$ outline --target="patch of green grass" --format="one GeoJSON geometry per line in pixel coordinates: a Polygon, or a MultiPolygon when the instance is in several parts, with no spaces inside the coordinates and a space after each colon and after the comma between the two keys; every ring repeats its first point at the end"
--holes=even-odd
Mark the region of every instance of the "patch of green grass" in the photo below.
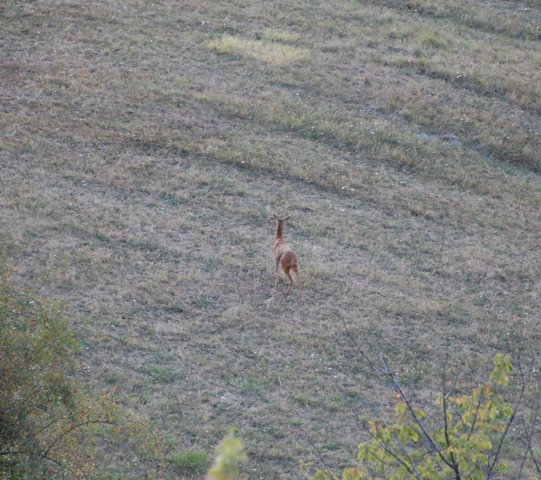
{"type": "Polygon", "coordinates": [[[103,381],[108,384],[111,385],[116,385],[120,384],[123,380],[124,379],[123,374],[124,373],[119,370],[114,370],[110,371],[107,371],[103,376],[103,381]]]}
{"type": "Polygon", "coordinates": [[[298,44],[300,39],[300,35],[293,33],[285,31],[273,29],[270,28],[265,30],[262,38],[266,41],[275,42],[292,45],[298,44]]]}
{"type": "Polygon", "coordinates": [[[329,408],[331,411],[335,411],[340,409],[341,407],[342,409],[343,400],[341,396],[333,396],[329,408]]]}
{"type": "Polygon", "coordinates": [[[425,45],[435,48],[440,49],[446,47],[447,43],[439,31],[424,31],[421,35],[421,42],[425,45]]]}
{"type": "Polygon", "coordinates": [[[280,426],[276,425],[270,425],[272,426],[268,429],[268,433],[277,439],[283,439],[288,437],[288,432],[282,429],[280,426]]]}
{"type": "Polygon", "coordinates": [[[324,446],[325,448],[326,449],[332,451],[336,451],[341,449],[341,446],[335,443],[329,443],[324,446]]]}
{"type": "Polygon", "coordinates": [[[209,456],[207,452],[202,450],[188,450],[184,451],[176,452],[170,454],[169,461],[173,468],[180,473],[196,473],[200,475],[204,473],[208,468],[210,464],[209,456]]]}
{"type": "Polygon", "coordinates": [[[253,378],[249,377],[240,377],[237,382],[237,386],[239,393],[246,394],[262,394],[268,387],[268,381],[264,379],[253,378]]]}
{"type": "MultiPolygon", "coordinates": [[[[210,295],[206,293],[203,293],[196,296],[194,303],[199,307],[206,310],[213,308],[215,302],[214,298],[210,295]]],[[[202,270],[207,272],[214,267],[211,266],[216,262],[208,262],[203,266],[202,270]]]]}
{"type": "MultiPolygon", "coordinates": [[[[228,35],[223,36],[208,43],[209,47],[219,53],[226,54],[237,54],[272,64],[279,65],[303,61],[309,59],[309,51],[303,47],[299,47],[285,43],[276,41],[276,38],[264,37],[267,41],[254,40],[228,35]]],[[[288,38],[283,35],[282,38],[288,38]]]]}
{"type": "Polygon", "coordinates": [[[149,372],[153,382],[158,383],[172,383],[176,381],[179,377],[179,372],[172,368],[167,366],[157,365],[152,365],[149,372]]]}

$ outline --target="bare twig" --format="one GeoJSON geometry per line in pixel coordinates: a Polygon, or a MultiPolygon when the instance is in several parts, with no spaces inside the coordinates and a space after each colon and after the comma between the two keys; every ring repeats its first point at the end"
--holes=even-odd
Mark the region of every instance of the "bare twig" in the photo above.
{"type": "Polygon", "coordinates": [[[326,470],[326,471],[330,473],[332,471],[325,460],[325,459],[321,451],[318,447],[309,437],[302,427],[300,427],[300,429],[303,434],[308,441],[310,445],[314,448],[321,462],[326,470]]]}
{"type": "MultiPolygon", "coordinates": [[[[478,415],[479,410],[484,399],[485,397],[483,392],[479,397],[479,400],[477,404],[475,413],[473,416],[473,420],[471,425],[470,430],[468,433],[467,439],[469,440],[471,437],[474,431],[478,415]]],[[[462,419],[462,416],[461,419],[464,426],[465,424],[462,419]]]]}
{"type": "MultiPolygon", "coordinates": [[[[412,475],[419,479],[418,473],[411,469],[405,461],[403,460],[391,449],[387,445],[377,438],[363,419],[359,417],[359,413],[355,409],[352,403],[344,392],[341,386],[336,382],[337,387],[340,391],[343,397],[345,397],[349,407],[355,418],[358,426],[362,429],[367,432],[371,439],[377,442],[379,446],[385,450],[389,454],[399,463],[412,475]]],[[[413,460],[405,448],[393,432],[393,437],[397,446],[401,452],[410,462],[413,467],[415,467],[413,460]]],[[[373,406],[368,402],[370,408],[373,412],[374,410],[373,406]]],[[[382,420],[385,427],[388,427],[386,423],[382,420]]]]}
{"type": "MultiPolygon", "coordinates": [[[[522,472],[529,453],[532,458],[532,460],[541,479],[541,467],[538,462],[533,451],[531,441],[533,427],[535,423],[535,419],[530,426],[530,432],[526,434],[526,447],[524,455],[522,459],[517,479],[520,479],[522,475],[522,472]]],[[[521,418],[523,427],[527,432],[528,427],[524,418],[521,418]]]]}
{"type": "MultiPolygon", "coordinates": [[[[446,391],[446,377],[447,357],[443,369],[443,396],[442,401],[444,421],[444,430],[446,443],[449,448],[452,444],[449,433],[449,425],[447,407],[447,403],[449,396],[446,391]]],[[[455,475],[458,468],[456,460],[454,455],[451,451],[450,456],[451,462],[455,467],[455,475]]],[[[455,381],[453,385],[451,390],[453,389],[455,384],[458,377],[458,373],[455,377],[455,381]]]]}
{"type": "MultiPolygon", "coordinates": [[[[446,458],[440,448],[426,429],[426,427],[420,419],[407,398],[401,386],[388,366],[382,354],[380,360],[384,367],[384,371],[393,384],[397,392],[405,403],[415,423],[418,425],[426,439],[432,447],[440,459],[457,474],[456,466],[446,458]]],[[[458,480],[460,477],[455,475],[458,480]]]]}
{"type": "Polygon", "coordinates": [[[347,333],[349,338],[353,343],[357,351],[360,355],[367,363],[373,371],[379,374],[386,374],[386,372],[382,369],[366,355],[360,345],[357,341],[356,336],[352,335],[344,319],[341,316],[341,320],[347,333]]]}
{"type": "Polygon", "coordinates": [[[457,383],[459,377],[461,373],[460,371],[456,373],[451,387],[449,391],[445,397],[443,398],[447,399],[452,395],[457,383]]]}
{"type": "Polygon", "coordinates": [[[500,439],[496,452],[492,461],[489,465],[487,471],[487,478],[489,478],[497,462],[501,449],[510,427],[514,420],[519,406],[522,400],[526,386],[526,382],[522,368],[520,362],[519,363],[518,368],[520,373],[522,385],[520,390],[519,397],[516,402],[511,416],[500,439]]]}
{"type": "Polygon", "coordinates": [[[88,420],[84,422],[77,423],[73,425],[69,428],[64,431],[60,434],[49,444],[47,448],[44,449],[40,455],[40,457],[44,457],[49,458],[48,455],[49,453],[57,443],[72,432],[86,426],[94,424],[107,424],[109,425],[114,424],[108,420],[104,420],[98,419],[100,420],[88,420]]]}
{"type": "Polygon", "coordinates": [[[541,397],[539,394],[541,391],[541,378],[538,378],[538,384],[537,403],[531,423],[530,433],[527,436],[528,442],[527,447],[530,453],[533,462],[535,466],[540,477],[541,477],[541,466],[534,453],[532,447],[531,440],[533,433],[534,427],[537,423],[538,416],[541,408],[541,397]]]}
{"type": "MultiPolygon", "coordinates": [[[[354,344],[359,353],[373,371],[389,378],[402,399],[407,406],[408,410],[421,429],[425,438],[428,442],[429,450],[437,452],[436,462],[441,470],[444,470],[437,459],[438,457],[451,468],[453,468],[445,458],[441,451],[420,420],[412,407],[410,399],[407,398],[404,391],[392,373],[385,360],[382,353],[380,356],[380,361],[384,368],[382,368],[369,358],[364,352],[357,341],[355,336],[351,334],[348,327],[343,318],[342,322],[349,338],[354,344]]],[[[382,442],[376,439],[379,444],[400,463],[407,468],[405,462],[401,459],[382,442]]],[[[371,438],[375,439],[375,435],[364,425],[361,426],[371,435],[371,438]]],[[[397,444],[400,444],[399,439],[397,444]]]]}

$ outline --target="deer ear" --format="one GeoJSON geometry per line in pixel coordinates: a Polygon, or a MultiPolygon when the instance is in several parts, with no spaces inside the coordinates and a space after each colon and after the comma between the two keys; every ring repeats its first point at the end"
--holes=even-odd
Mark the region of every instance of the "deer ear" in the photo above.
{"type": "Polygon", "coordinates": [[[273,217],[277,220],[279,220],[279,217],[275,214],[273,212],[273,217]]]}
{"type": "Polygon", "coordinates": [[[286,216],[283,220],[284,222],[288,220],[290,217],[290,215],[286,216]]]}

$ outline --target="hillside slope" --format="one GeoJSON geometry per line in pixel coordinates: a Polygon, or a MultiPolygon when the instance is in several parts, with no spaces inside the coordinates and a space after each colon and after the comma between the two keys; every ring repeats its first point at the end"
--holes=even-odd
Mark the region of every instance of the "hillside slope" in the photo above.
{"type": "MultiPolygon", "coordinates": [[[[359,348],[375,359],[383,351],[405,385],[426,409],[440,392],[442,363],[464,371],[462,387],[466,390],[488,373],[492,356],[498,352],[536,358],[540,347],[541,116],[541,8],[537,2],[413,0],[401,1],[292,2],[95,0],[88,2],[41,0],[3,3],[0,42],[0,243],[24,281],[69,304],[84,351],[79,372],[91,384],[114,386],[127,407],[154,421],[172,450],[211,449],[233,423],[237,425],[251,460],[245,471],[246,478],[290,478],[299,475],[299,461],[336,469],[350,465],[363,434],[355,423],[351,406],[362,415],[388,414],[395,397],[360,361],[359,348]],[[307,303],[300,305],[297,288],[285,300],[274,286],[272,213],[292,216],[285,236],[300,258],[307,303]]],[[[129,479],[129,472],[118,472],[113,455],[106,463],[109,472],[129,479]]],[[[187,470],[179,474],[198,479],[198,473],[187,470]]]]}

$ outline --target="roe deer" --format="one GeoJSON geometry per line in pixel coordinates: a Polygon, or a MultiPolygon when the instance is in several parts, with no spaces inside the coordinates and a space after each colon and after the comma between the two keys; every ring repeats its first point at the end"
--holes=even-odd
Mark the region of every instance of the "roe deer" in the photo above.
{"type": "Polygon", "coordinates": [[[284,294],[284,296],[288,294],[294,282],[289,270],[292,270],[296,275],[299,285],[302,300],[304,303],[303,286],[300,278],[298,258],[296,254],[287,243],[283,236],[284,228],[284,223],[291,217],[288,216],[281,220],[277,215],[273,214],[273,215],[277,222],[276,231],[276,237],[273,250],[276,262],[276,270],[275,285],[277,284],[278,278],[278,271],[280,264],[290,282],[288,287],[284,294]]]}

